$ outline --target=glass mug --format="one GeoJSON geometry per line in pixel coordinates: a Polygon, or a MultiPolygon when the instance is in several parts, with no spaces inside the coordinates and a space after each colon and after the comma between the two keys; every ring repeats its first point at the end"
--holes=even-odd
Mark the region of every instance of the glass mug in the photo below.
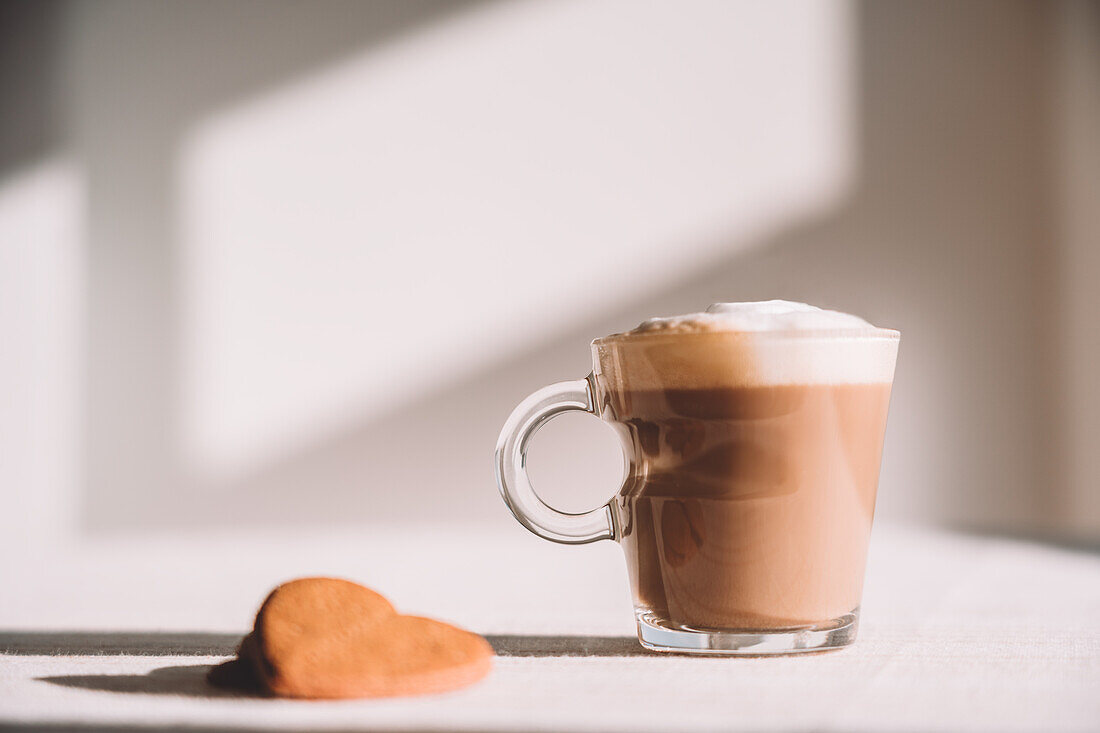
{"type": "Polygon", "coordinates": [[[899,334],[896,330],[851,331],[626,333],[592,341],[593,371],[586,379],[558,383],[536,391],[516,407],[502,430],[495,454],[497,484],[508,507],[522,525],[540,537],[568,545],[607,539],[619,542],[626,556],[640,643],[651,650],[716,654],[780,654],[842,647],[854,642],[899,334]],[[525,471],[526,451],[531,437],[549,418],[569,410],[586,411],[608,422],[621,437],[628,468],[621,488],[607,504],[579,515],[560,512],[538,498],[525,471]]]}

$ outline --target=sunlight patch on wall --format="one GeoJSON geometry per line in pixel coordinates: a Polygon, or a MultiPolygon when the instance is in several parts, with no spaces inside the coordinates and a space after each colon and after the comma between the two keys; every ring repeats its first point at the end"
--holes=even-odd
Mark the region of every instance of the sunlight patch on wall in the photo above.
{"type": "Polygon", "coordinates": [[[79,450],[81,309],[85,197],[84,181],[76,165],[62,158],[50,158],[0,180],[0,341],[5,355],[0,360],[0,379],[4,392],[3,408],[0,412],[0,444],[5,452],[0,461],[0,484],[4,492],[4,509],[0,514],[0,549],[6,556],[45,546],[55,549],[71,529],[76,508],[79,450]]]}
{"type": "Polygon", "coordinates": [[[529,1],[488,6],[435,25],[207,119],[193,130],[181,152],[181,261],[183,275],[185,447],[198,470],[223,476],[246,470],[335,429],[362,423],[654,288],[670,283],[841,197],[851,171],[851,31],[848,5],[834,2],[644,4],[529,1]]]}

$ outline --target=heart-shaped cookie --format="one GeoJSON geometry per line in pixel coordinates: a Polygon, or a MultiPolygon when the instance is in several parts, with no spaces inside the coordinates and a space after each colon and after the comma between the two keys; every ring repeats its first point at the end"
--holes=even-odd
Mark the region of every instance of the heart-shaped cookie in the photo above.
{"type": "Polygon", "coordinates": [[[253,631],[243,641],[238,652],[240,661],[230,662],[211,674],[212,683],[240,676],[240,662],[247,662],[263,687],[276,695],[297,698],[324,699],[426,694],[455,689],[483,678],[490,670],[492,651],[483,637],[431,619],[400,615],[383,596],[352,582],[330,578],[305,578],[280,585],[268,596],[258,612],[253,631]]]}

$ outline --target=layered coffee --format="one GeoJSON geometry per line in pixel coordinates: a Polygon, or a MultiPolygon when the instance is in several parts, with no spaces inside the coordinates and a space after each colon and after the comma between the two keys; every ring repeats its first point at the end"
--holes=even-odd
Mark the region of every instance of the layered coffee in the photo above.
{"type": "Polygon", "coordinates": [[[631,447],[632,462],[626,482],[614,503],[620,540],[626,554],[636,607],[647,624],[682,630],[767,630],[829,623],[853,613],[859,605],[897,344],[897,333],[876,328],[853,316],[780,301],[712,306],[706,313],[648,321],[633,331],[593,342],[598,412],[620,430],[631,447]]]}

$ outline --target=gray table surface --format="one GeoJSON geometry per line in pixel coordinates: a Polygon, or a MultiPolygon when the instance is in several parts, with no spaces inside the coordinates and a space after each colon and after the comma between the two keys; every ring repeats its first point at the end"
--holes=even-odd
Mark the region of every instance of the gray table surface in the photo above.
{"type": "Polygon", "coordinates": [[[0,727],[31,730],[278,729],[303,730],[744,730],[765,731],[1100,730],[1100,555],[1028,543],[902,528],[876,527],[869,564],[860,640],[847,650],[795,657],[735,659],[651,655],[636,646],[622,556],[612,542],[578,548],[546,544],[515,527],[472,534],[445,528],[420,527],[365,531],[201,535],[87,542],[5,559],[0,577],[0,727]],[[486,634],[499,655],[490,678],[466,690],[441,696],[376,701],[302,702],[243,697],[212,689],[202,680],[206,670],[229,655],[267,589],[282,579],[309,574],[334,574],[358,580],[387,593],[402,611],[434,615],[486,634]]]}

